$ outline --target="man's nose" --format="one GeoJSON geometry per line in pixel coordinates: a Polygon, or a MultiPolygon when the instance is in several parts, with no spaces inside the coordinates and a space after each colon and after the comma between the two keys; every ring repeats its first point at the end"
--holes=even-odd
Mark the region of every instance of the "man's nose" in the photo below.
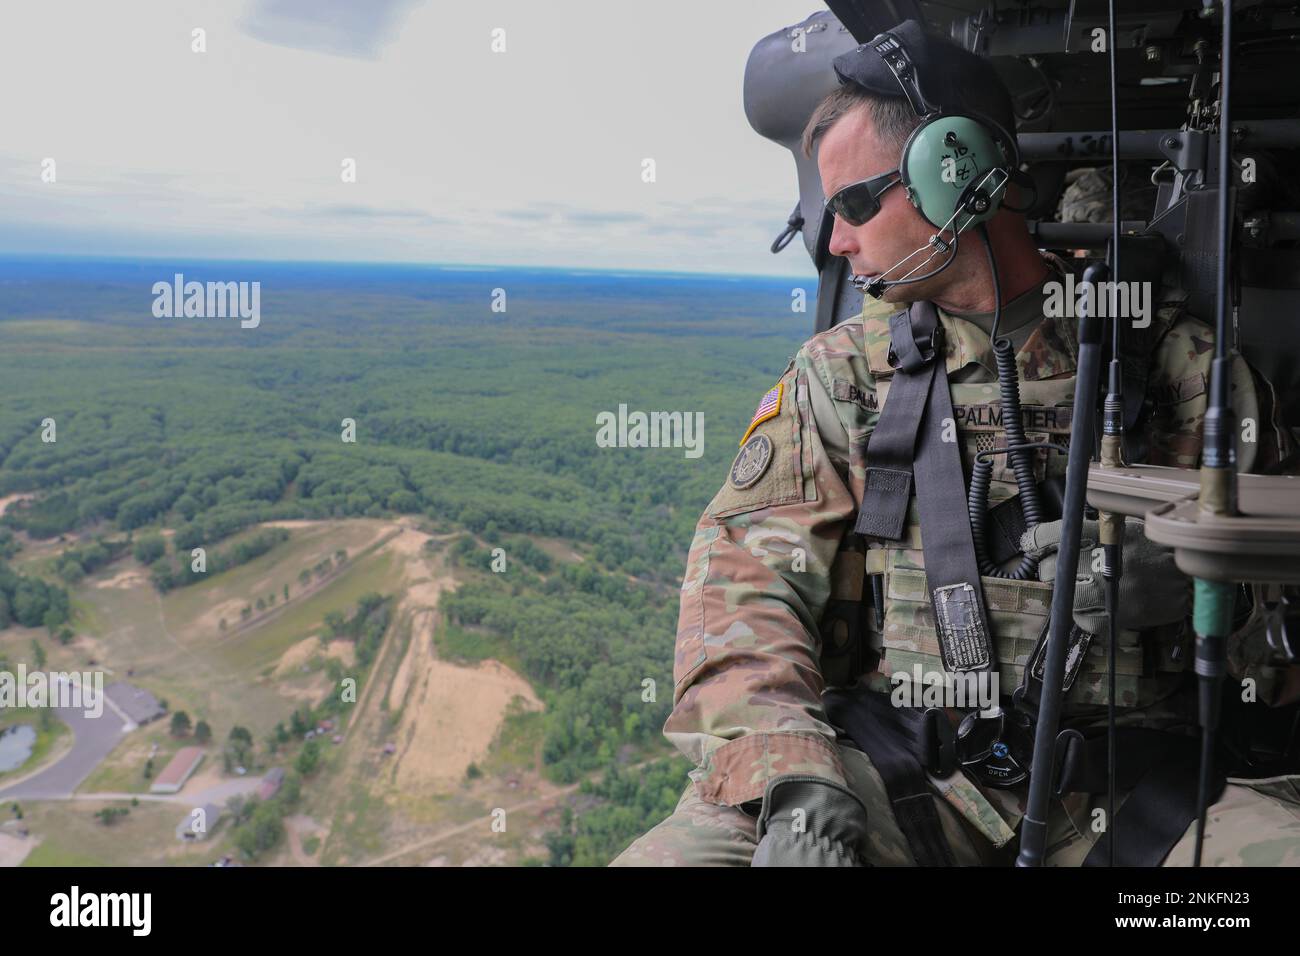
{"type": "Polygon", "coordinates": [[[855,234],[856,230],[836,216],[833,219],[833,229],[828,248],[831,255],[848,257],[857,253],[859,249],[855,234]]]}

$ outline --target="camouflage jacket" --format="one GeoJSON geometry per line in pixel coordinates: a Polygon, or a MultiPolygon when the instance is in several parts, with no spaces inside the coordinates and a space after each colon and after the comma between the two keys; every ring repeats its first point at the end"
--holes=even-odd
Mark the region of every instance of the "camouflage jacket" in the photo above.
{"type": "MultiPolygon", "coordinates": [[[[832,575],[841,541],[851,532],[864,489],[866,441],[878,419],[881,402],[868,353],[898,305],[870,302],[862,316],[810,338],[791,360],[774,389],[763,400],[727,479],[698,522],[682,582],[674,668],[674,708],[664,728],[665,736],[697,764],[691,775],[701,799],[720,805],[737,805],[760,798],[772,777],[800,771],[844,783],[833,729],[826,721],[820,697],[826,684],[820,665],[822,638],[819,628],[833,589],[832,575]]],[[[1213,332],[1174,304],[1161,305],[1154,320],[1160,324],[1147,393],[1155,406],[1149,422],[1149,463],[1193,467],[1199,463],[1201,425],[1206,407],[1213,332]]],[[[1238,446],[1242,471],[1272,466],[1290,452],[1288,433],[1273,418],[1276,404],[1266,383],[1238,359],[1234,369],[1233,400],[1240,419],[1264,416],[1257,443],[1238,446]]],[[[1078,333],[1073,320],[1044,318],[1016,354],[1021,378],[1026,384],[1074,375],[1078,333]]],[[[976,324],[941,312],[949,377],[962,370],[962,382],[996,381],[989,338],[976,324]]]]}

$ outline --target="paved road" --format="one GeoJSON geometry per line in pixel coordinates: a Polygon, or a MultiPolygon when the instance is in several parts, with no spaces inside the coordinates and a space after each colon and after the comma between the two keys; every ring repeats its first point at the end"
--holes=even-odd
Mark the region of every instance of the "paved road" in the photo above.
{"type": "Polygon", "coordinates": [[[74,737],[72,748],[53,764],[36,773],[0,790],[0,800],[64,798],[70,796],[81,783],[125,736],[129,725],[112,707],[105,706],[99,717],[86,717],[82,708],[56,708],[54,712],[72,730],[74,737]]]}
{"type": "Polygon", "coordinates": [[[120,792],[100,792],[68,795],[59,799],[87,801],[136,800],[144,802],[159,802],[184,804],[190,806],[200,806],[208,802],[223,805],[234,795],[250,795],[258,789],[263,781],[263,777],[245,777],[229,780],[224,780],[205,789],[188,793],[166,794],[120,792]]]}

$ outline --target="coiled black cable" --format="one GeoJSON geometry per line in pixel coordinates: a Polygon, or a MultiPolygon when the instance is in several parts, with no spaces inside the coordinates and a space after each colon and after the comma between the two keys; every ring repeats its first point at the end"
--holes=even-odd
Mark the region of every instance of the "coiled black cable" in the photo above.
{"type": "MultiPolygon", "coordinates": [[[[1009,338],[994,338],[993,348],[1000,393],[1000,406],[1009,459],[1013,468],[1026,527],[1031,529],[1041,522],[1042,510],[1033,468],[1033,451],[1017,447],[1026,445],[1020,401],[1019,381],[1013,345],[1009,338]]],[[[986,540],[988,501],[993,465],[991,461],[977,458],[973,466],[967,504],[977,562],[981,575],[1019,580],[1036,578],[1038,558],[1025,554],[1013,571],[1005,571],[989,557],[986,540]]],[[[988,259],[993,282],[995,306],[991,336],[996,336],[1000,319],[1000,286],[995,259],[986,228],[981,223],[980,232],[988,259]]]]}

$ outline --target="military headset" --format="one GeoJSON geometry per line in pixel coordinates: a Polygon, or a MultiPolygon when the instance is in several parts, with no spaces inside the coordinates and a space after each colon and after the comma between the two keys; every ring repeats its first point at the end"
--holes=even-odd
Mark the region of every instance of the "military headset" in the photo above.
{"type": "MultiPolygon", "coordinates": [[[[878,299],[888,287],[919,282],[938,274],[955,259],[960,234],[991,219],[1005,204],[1007,187],[1013,178],[1019,179],[1019,151],[1014,135],[988,117],[968,110],[950,113],[927,100],[918,82],[917,69],[902,40],[895,33],[884,32],[865,45],[879,55],[897,81],[911,108],[922,120],[904,142],[897,171],[909,201],[929,224],[938,230],[927,243],[874,278],[854,276],[852,282],[862,291],[878,299]],[[926,250],[932,250],[930,256],[899,279],[886,281],[883,277],[926,250]],[[913,279],[913,274],[941,254],[948,256],[939,267],[913,279]],[[951,241],[942,238],[946,231],[953,233],[951,241]]],[[[875,201],[883,189],[871,198],[875,201]]]]}

